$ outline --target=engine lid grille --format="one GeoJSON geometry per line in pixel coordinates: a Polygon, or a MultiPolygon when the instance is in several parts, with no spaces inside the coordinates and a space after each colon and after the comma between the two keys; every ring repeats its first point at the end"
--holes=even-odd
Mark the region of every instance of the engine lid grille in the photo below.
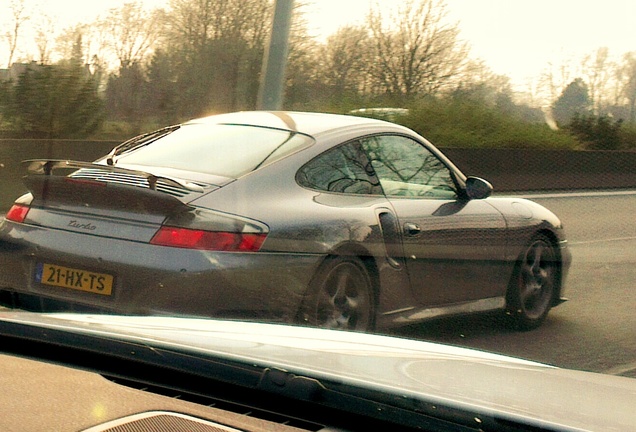
{"type": "MultiPolygon", "coordinates": [[[[125,185],[149,189],[151,188],[150,182],[145,178],[139,175],[111,171],[91,168],[83,168],[70,175],[72,178],[120,184],[125,185]]],[[[194,191],[174,186],[161,179],[156,182],[155,190],[180,198],[188,195],[194,191]]],[[[202,188],[209,187],[210,185],[198,182],[192,182],[202,188]]]]}

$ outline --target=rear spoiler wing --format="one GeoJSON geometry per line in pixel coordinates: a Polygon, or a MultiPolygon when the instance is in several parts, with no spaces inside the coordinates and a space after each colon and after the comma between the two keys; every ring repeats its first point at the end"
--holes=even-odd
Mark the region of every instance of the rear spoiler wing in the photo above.
{"type": "Polygon", "coordinates": [[[139,176],[147,180],[151,190],[156,190],[156,185],[159,180],[168,184],[190,191],[204,193],[204,188],[199,185],[178,178],[153,174],[148,172],[88,162],[65,160],[43,159],[34,159],[32,160],[26,160],[21,163],[26,166],[28,174],[33,174],[51,176],[55,170],[62,169],[80,169],[84,168],[93,169],[97,169],[109,172],[114,172],[139,176]]]}

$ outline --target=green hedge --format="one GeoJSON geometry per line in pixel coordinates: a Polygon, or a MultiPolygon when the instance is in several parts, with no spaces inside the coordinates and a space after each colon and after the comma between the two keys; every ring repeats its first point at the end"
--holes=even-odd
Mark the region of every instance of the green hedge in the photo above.
{"type": "Polygon", "coordinates": [[[534,121],[523,120],[518,114],[505,112],[495,107],[491,107],[474,102],[445,101],[436,101],[431,103],[424,103],[409,110],[409,115],[399,120],[399,122],[416,131],[440,147],[481,148],[526,148],[549,149],[566,149],[570,150],[583,148],[581,143],[567,131],[554,130],[549,127],[545,121],[536,121],[536,112],[534,121]]]}

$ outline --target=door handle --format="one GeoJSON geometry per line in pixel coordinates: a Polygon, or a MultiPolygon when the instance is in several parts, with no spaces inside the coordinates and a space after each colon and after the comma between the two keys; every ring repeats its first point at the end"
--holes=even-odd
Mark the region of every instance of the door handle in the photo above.
{"type": "Polygon", "coordinates": [[[422,230],[421,230],[420,226],[414,223],[412,223],[408,222],[404,224],[404,233],[409,236],[415,236],[421,233],[422,230]]]}

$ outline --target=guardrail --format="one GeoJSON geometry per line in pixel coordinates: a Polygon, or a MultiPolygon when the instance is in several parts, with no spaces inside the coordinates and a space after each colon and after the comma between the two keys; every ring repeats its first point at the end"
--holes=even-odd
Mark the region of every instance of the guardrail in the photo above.
{"type": "Polygon", "coordinates": [[[442,150],[465,174],[479,176],[487,179],[493,184],[496,191],[533,191],[583,189],[603,189],[636,188],[636,151],[579,151],[516,149],[464,149],[451,148],[442,150]]]}
{"type": "MultiPolygon", "coordinates": [[[[584,189],[601,189],[636,188],[636,152],[602,151],[578,151],[511,149],[467,149],[450,148],[442,150],[465,174],[478,176],[489,180],[498,192],[584,189]]],[[[0,210],[7,210],[14,199],[27,191],[21,180],[24,170],[20,163],[22,160],[44,158],[92,161],[105,154],[119,142],[111,141],[30,140],[29,140],[0,139],[0,210]]]]}

